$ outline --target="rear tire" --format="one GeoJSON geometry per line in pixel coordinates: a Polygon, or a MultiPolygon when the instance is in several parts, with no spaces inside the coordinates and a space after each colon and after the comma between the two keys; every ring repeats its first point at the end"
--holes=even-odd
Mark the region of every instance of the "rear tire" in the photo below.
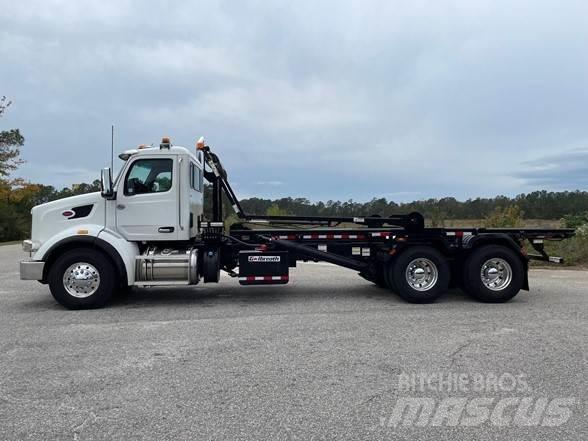
{"type": "Polygon", "coordinates": [[[69,309],[89,309],[102,307],[110,300],[119,285],[116,271],[110,260],[101,252],[91,249],[74,249],[63,254],[55,261],[50,269],[48,279],[50,290],[53,296],[60,304],[69,309]]]}
{"type": "Polygon", "coordinates": [[[384,275],[386,283],[387,286],[389,290],[395,293],[397,292],[397,288],[394,284],[393,279],[391,274],[392,272],[391,268],[395,263],[396,259],[392,258],[386,265],[384,271],[384,275]]]}
{"type": "Polygon", "coordinates": [[[390,286],[392,290],[398,293],[401,298],[410,303],[429,303],[433,302],[448,289],[450,278],[450,269],[446,258],[434,248],[425,246],[419,246],[412,248],[408,248],[390,262],[388,278],[392,282],[390,286]]]}
{"type": "Polygon", "coordinates": [[[464,290],[473,297],[480,301],[488,303],[502,303],[508,301],[518,294],[524,283],[524,265],[521,258],[512,249],[499,245],[487,245],[473,251],[471,255],[466,259],[463,272],[464,290]]]}
{"type": "Polygon", "coordinates": [[[380,288],[387,289],[388,285],[386,280],[385,271],[384,267],[381,265],[379,265],[374,279],[373,282],[380,288]]]}

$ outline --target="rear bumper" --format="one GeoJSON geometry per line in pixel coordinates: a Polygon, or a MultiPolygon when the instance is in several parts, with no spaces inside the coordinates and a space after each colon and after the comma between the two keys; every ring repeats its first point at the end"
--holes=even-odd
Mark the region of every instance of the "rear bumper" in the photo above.
{"type": "Polygon", "coordinates": [[[43,275],[45,262],[42,261],[26,260],[20,262],[20,280],[43,280],[43,275]]]}

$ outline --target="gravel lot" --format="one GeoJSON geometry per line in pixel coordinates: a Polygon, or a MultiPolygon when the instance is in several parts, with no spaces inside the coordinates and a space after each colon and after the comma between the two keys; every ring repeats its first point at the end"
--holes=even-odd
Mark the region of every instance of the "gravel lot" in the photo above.
{"type": "Polygon", "coordinates": [[[433,440],[488,439],[539,440],[588,439],[586,399],[588,336],[588,271],[532,270],[530,292],[523,292],[508,304],[488,305],[474,302],[459,291],[451,292],[434,305],[410,305],[358,277],[354,272],[323,264],[302,264],[291,272],[291,284],[281,287],[239,287],[238,282],[227,277],[218,285],[200,285],[194,288],[140,290],[102,310],[71,312],[57,305],[44,284],[18,281],[18,262],[24,255],[17,244],[0,248],[0,439],[151,439],[155,440],[290,439],[429,439],[433,440]],[[405,397],[431,397],[439,402],[448,397],[481,398],[523,397],[573,400],[569,421],[557,427],[482,424],[476,427],[389,424],[396,402],[405,397]],[[526,391],[454,389],[403,390],[398,379],[419,373],[491,377],[513,375],[529,384],[526,391]]]}

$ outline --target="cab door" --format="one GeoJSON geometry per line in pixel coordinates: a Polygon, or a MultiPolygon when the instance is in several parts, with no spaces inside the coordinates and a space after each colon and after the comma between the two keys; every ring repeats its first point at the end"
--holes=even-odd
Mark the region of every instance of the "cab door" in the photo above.
{"type": "Polygon", "coordinates": [[[117,229],[128,241],[150,241],[177,240],[178,234],[179,180],[177,162],[175,156],[155,157],[140,157],[133,160],[128,166],[117,189],[116,208],[116,219],[117,229]]]}

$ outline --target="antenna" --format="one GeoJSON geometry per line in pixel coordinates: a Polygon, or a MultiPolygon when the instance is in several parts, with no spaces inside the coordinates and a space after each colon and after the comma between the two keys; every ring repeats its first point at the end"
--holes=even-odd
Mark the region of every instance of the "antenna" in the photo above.
{"type": "Polygon", "coordinates": [[[114,148],[114,123],[111,127],[111,170],[112,174],[114,172],[113,167],[114,148]]]}

